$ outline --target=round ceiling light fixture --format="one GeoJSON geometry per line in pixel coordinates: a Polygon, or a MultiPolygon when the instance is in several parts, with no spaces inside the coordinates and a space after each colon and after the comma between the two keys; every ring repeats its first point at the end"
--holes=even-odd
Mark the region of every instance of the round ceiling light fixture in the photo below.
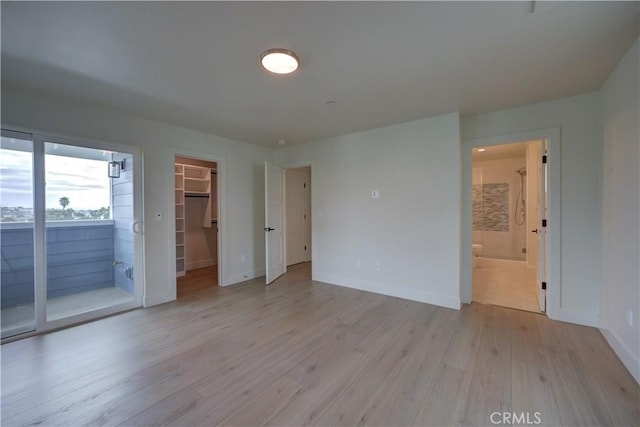
{"type": "Polygon", "coordinates": [[[299,67],[299,60],[297,56],[294,52],[284,49],[269,49],[262,53],[261,58],[261,63],[264,68],[269,71],[276,74],[288,74],[296,71],[299,67]]]}

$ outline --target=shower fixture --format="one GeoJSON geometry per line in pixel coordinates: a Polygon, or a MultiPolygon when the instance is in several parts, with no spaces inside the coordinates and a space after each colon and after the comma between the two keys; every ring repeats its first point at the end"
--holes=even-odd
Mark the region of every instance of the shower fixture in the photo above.
{"type": "Polygon", "coordinates": [[[520,192],[516,201],[516,204],[514,212],[514,220],[517,225],[524,225],[526,218],[526,208],[525,201],[524,190],[526,171],[525,166],[520,168],[514,172],[520,175],[520,192]],[[521,206],[519,210],[519,205],[521,206]]]}

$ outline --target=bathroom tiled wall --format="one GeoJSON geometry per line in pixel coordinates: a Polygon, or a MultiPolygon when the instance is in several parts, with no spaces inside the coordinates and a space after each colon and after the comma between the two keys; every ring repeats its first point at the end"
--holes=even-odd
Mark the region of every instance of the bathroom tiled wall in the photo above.
{"type": "Polygon", "coordinates": [[[473,185],[473,231],[488,231],[509,232],[509,183],[490,183],[482,185],[478,184],[473,185]]]}

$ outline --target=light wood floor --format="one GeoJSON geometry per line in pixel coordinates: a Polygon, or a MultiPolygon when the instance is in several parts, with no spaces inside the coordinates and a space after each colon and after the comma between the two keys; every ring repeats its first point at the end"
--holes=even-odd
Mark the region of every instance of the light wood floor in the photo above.
{"type": "Polygon", "coordinates": [[[138,310],[69,329],[2,345],[2,425],[121,425],[125,426],[156,425],[209,426],[297,425],[489,425],[492,411],[539,414],[543,425],[639,425],[639,388],[596,329],[551,321],[542,315],[475,303],[459,311],[308,281],[308,264],[299,266],[267,288],[261,279],[229,287],[201,287],[177,301],[144,310],[138,310]]]}
{"type": "Polygon", "coordinates": [[[177,298],[180,299],[187,297],[191,294],[204,290],[213,288],[218,286],[218,266],[208,267],[187,271],[185,276],[179,277],[177,280],[177,298]]]}
{"type": "Polygon", "coordinates": [[[540,312],[537,292],[536,269],[527,267],[526,262],[482,258],[477,258],[477,262],[473,270],[472,295],[473,301],[534,312],[540,312]]]}

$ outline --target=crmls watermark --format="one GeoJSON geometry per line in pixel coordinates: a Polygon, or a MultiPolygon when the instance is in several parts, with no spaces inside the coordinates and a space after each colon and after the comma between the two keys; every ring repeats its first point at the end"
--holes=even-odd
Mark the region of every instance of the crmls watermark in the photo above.
{"type": "Polygon", "coordinates": [[[491,412],[490,419],[491,423],[497,425],[501,424],[506,425],[512,425],[516,424],[521,425],[539,425],[542,421],[540,412],[532,412],[534,413],[526,412],[517,413],[513,412],[491,412]]]}

